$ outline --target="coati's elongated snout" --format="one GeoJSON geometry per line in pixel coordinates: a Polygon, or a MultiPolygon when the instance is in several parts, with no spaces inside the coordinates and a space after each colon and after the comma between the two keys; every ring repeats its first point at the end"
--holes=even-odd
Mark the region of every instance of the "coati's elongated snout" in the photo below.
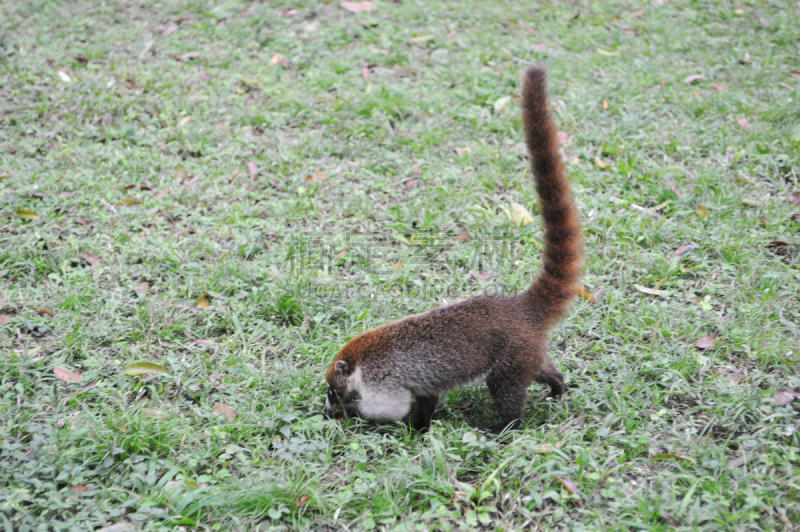
{"type": "Polygon", "coordinates": [[[332,413],[342,408],[354,399],[357,394],[352,379],[353,368],[344,360],[337,360],[329,369],[326,379],[328,385],[325,406],[326,410],[332,413]]]}

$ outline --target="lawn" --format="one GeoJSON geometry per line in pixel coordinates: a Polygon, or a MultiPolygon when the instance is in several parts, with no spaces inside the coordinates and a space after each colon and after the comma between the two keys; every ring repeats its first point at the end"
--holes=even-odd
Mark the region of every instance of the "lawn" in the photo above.
{"type": "Polygon", "coordinates": [[[789,530],[800,521],[800,270],[800,3],[793,1],[702,1],[428,2],[375,0],[370,12],[336,1],[116,2],[1,0],[0,19],[0,525],[6,530],[446,530],[789,530]],[[523,428],[497,436],[486,430],[496,420],[483,382],[444,395],[430,433],[420,436],[403,423],[384,425],[323,415],[325,369],[344,343],[366,328],[480,293],[523,291],[540,267],[541,224],[524,150],[518,104],[521,74],[530,62],[548,66],[552,101],[585,234],[585,295],[553,333],[551,353],[569,388],[562,398],[546,401],[546,386],[532,385],[523,428]],[[535,219],[519,224],[520,205],[535,219]]]}

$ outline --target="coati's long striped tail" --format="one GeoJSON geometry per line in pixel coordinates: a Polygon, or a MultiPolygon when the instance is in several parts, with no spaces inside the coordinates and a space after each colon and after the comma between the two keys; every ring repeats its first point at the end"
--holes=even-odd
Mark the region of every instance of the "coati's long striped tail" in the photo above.
{"type": "Polygon", "coordinates": [[[528,292],[539,312],[543,314],[550,325],[562,318],[579,287],[580,272],[582,265],[582,237],[577,209],[574,205],[569,183],[564,174],[559,152],[556,129],[548,107],[547,78],[546,71],[540,67],[530,67],[524,75],[522,93],[522,117],[525,136],[545,231],[542,272],[531,286],[528,292]]]}

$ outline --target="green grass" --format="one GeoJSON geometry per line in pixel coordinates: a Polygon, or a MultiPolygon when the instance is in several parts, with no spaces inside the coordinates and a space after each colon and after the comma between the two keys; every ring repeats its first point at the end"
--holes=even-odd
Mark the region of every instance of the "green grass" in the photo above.
{"type": "Polygon", "coordinates": [[[6,530],[91,530],[117,523],[117,530],[155,530],[181,525],[187,530],[511,530],[527,528],[583,530],[667,530],[675,520],[692,530],[778,530],[800,521],[800,402],[774,405],[775,390],[800,391],[799,217],[789,194],[800,191],[800,81],[799,4],[789,1],[550,2],[376,2],[377,10],[353,15],[334,2],[48,2],[0,3],[0,176],[0,236],[0,296],[8,323],[0,326],[0,525],[6,530]],[[536,212],[536,200],[525,162],[517,101],[523,61],[545,63],[586,237],[585,284],[598,298],[580,302],[553,334],[552,355],[570,385],[564,398],[545,402],[546,389],[533,385],[523,430],[496,437],[485,431],[495,418],[482,382],[445,395],[429,435],[417,436],[401,423],[389,426],[323,417],[324,371],[341,346],[360,330],[486,290],[472,271],[490,272],[495,287],[511,293],[526,287],[539,267],[540,222],[515,228],[506,212],[512,200],[536,212]],[[122,368],[140,360],[160,364],[170,373],[130,377],[122,368]],[[573,482],[582,496],[582,507],[556,477],[573,482]],[[76,383],[57,379],[55,368],[83,375],[76,383]],[[713,349],[694,348],[699,337],[717,335],[713,349]],[[672,261],[672,251],[691,242],[698,248],[672,261]],[[36,212],[35,220],[18,217],[19,208],[36,212]],[[259,172],[250,180],[245,162],[254,162],[259,172]],[[667,452],[692,459],[652,459],[667,452]],[[144,281],[150,289],[139,297],[133,288],[144,281]],[[651,297],[635,285],[665,291],[651,297]],[[195,307],[205,291],[211,307],[195,307]]]}

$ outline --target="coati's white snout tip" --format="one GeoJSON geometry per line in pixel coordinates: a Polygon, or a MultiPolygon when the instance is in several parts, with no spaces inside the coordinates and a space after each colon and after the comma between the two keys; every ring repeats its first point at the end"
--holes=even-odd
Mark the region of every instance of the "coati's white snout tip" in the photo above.
{"type": "Polygon", "coordinates": [[[335,408],[334,407],[331,403],[327,397],[326,398],[325,405],[325,409],[329,412],[333,412],[335,408]]]}

